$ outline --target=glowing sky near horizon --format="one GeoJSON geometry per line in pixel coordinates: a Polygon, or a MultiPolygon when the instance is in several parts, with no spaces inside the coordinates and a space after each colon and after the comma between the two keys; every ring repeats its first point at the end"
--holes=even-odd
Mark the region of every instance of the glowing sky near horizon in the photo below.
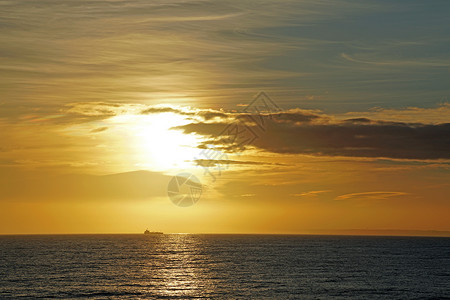
{"type": "Polygon", "coordinates": [[[295,233],[352,229],[450,230],[450,139],[450,73],[450,26],[448,20],[449,1],[352,1],[348,0],[256,1],[192,1],[186,0],[148,1],[0,0],[0,233],[139,232],[148,227],[167,232],[258,232],[295,233]],[[267,117],[269,127],[258,139],[239,151],[217,137],[223,128],[243,118],[243,110],[261,90],[267,92],[282,110],[267,117]],[[167,197],[167,183],[174,174],[187,171],[196,174],[205,186],[201,201],[189,208],[175,207],[167,197]],[[200,161],[202,148],[213,145],[227,154],[227,168],[221,171],[217,162],[200,161]],[[209,164],[217,176],[214,180],[204,172],[203,164],[209,164]]]}

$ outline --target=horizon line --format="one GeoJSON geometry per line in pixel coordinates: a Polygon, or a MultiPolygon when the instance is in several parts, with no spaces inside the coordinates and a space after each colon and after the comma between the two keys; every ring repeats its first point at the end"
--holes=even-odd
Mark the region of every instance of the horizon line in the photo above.
{"type": "MultiPolygon", "coordinates": [[[[170,232],[164,233],[164,235],[268,235],[313,236],[362,236],[395,237],[450,237],[450,230],[404,230],[386,229],[382,230],[362,229],[350,229],[346,230],[318,230],[300,233],[284,232],[268,232],[266,233],[242,232],[170,232]]],[[[103,232],[101,233],[0,233],[0,236],[51,236],[74,235],[144,235],[143,232],[137,232],[111,233],[103,232]]]]}

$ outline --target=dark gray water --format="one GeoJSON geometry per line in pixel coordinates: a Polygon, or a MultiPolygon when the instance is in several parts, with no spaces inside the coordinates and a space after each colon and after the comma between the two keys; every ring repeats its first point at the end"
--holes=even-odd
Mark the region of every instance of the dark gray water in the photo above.
{"type": "Polygon", "coordinates": [[[314,236],[234,235],[169,235],[155,236],[133,235],[63,235],[59,236],[0,236],[0,298],[87,298],[110,299],[118,298],[147,299],[191,299],[202,298],[229,299],[323,299],[327,298],[388,299],[407,299],[444,298],[450,296],[450,238],[373,237],[314,236]]]}

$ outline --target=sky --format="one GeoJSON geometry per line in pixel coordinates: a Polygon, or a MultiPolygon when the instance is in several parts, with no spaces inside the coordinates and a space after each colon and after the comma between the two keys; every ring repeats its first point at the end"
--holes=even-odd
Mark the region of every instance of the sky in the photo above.
{"type": "Polygon", "coordinates": [[[342,0],[256,1],[163,0],[149,1],[0,0],[0,234],[101,233],[140,233],[147,229],[176,233],[329,233],[436,234],[443,231],[450,232],[450,25],[448,21],[449,1],[346,1],[342,0]],[[202,196],[187,208],[174,204],[168,192],[169,183],[180,173],[193,174],[198,180],[202,196]],[[235,128],[240,134],[239,139],[232,139],[235,128]]]}

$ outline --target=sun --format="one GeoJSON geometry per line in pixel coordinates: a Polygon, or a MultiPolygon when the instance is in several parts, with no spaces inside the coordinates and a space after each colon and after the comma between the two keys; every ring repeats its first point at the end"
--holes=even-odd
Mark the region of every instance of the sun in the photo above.
{"type": "Polygon", "coordinates": [[[184,169],[193,167],[193,163],[200,150],[196,147],[202,142],[202,137],[194,134],[186,134],[180,129],[175,129],[175,127],[185,125],[190,122],[185,116],[171,112],[165,112],[156,114],[142,115],[137,115],[131,114],[112,117],[109,122],[115,126],[120,127],[123,139],[123,146],[127,148],[128,157],[124,159],[143,169],[149,169],[153,171],[165,172],[184,169]]]}

